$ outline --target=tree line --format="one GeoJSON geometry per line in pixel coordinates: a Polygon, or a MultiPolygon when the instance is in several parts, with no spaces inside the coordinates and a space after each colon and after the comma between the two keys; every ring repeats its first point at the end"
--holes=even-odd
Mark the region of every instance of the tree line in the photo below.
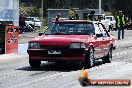
{"type": "MultiPolygon", "coordinates": [[[[95,9],[95,8],[97,9],[98,8],[98,4],[99,0],[43,0],[43,8],[44,14],[42,15],[46,16],[47,14],[46,9],[51,8],[57,9],[62,8],[66,9],[69,8],[75,8],[84,9],[88,8],[93,9],[91,8],[95,9]]],[[[130,17],[131,19],[132,17],[132,0],[102,0],[102,9],[104,9],[104,11],[109,11],[113,13],[113,15],[115,15],[117,11],[122,10],[126,16],[130,17]]],[[[25,3],[26,6],[33,6],[34,8],[39,10],[41,8],[42,0],[20,0],[20,6],[23,3],[25,3]]]]}

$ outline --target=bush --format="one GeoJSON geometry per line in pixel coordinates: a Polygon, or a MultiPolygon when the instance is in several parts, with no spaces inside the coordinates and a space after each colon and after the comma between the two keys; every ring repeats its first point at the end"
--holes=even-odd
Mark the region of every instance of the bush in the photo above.
{"type": "Polygon", "coordinates": [[[41,14],[39,8],[33,7],[29,7],[21,6],[20,9],[21,7],[20,12],[20,13],[24,13],[25,16],[30,16],[37,17],[41,17],[41,14]]]}

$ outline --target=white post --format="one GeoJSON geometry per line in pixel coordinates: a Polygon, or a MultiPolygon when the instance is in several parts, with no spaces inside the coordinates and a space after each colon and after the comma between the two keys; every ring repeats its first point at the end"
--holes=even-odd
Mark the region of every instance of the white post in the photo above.
{"type": "Polygon", "coordinates": [[[101,15],[101,0],[99,0],[99,15],[101,15]]]}
{"type": "Polygon", "coordinates": [[[41,15],[41,19],[43,23],[43,0],[42,1],[41,4],[42,2],[41,7],[41,12],[42,10],[41,15]]]}
{"type": "Polygon", "coordinates": [[[42,24],[40,28],[41,30],[43,26],[43,20],[44,22],[43,15],[43,0],[41,0],[41,20],[42,24]]]}

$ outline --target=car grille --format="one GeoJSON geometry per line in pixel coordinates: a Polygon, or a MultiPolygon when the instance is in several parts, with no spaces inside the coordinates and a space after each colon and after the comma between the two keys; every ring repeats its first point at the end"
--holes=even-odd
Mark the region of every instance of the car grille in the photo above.
{"type": "Polygon", "coordinates": [[[69,49],[69,46],[53,46],[41,45],[41,48],[46,49],[50,49],[48,50],[55,49],[60,50],[69,49]]]}
{"type": "Polygon", "coordinates": [[[65,56],[69,55],[67,56],[75,54],[78,55],[82,54],[86,51],[82,49],[70,49],[69,46],[51,46],[41,45],[41,48],[46,50],[42,51],[33,52],[34,54],[47,55],[48,55],[48,51],[49,50],[54,50],[61,51],[61,54],[59,55],[49,55],[50,56],[65,56]]]}

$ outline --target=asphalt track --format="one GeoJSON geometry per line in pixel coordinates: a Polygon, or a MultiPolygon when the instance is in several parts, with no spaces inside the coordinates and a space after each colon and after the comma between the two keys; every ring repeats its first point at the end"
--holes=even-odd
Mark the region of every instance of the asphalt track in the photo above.
{"type": "MultiPolygon", "coordinates": [[[[15,54],[9,55],[1,55],[0,58],[0,88],[81,88],[83,87],[79,84],[78,79],[81,75],[81,68],[80,64],[71,64],[73,63],[63,64],[52,63],[42,62],[42,63],[41,67],[37,69],[34,69],[29,66],[28,59],[28,55],[23,51],[18,54],[14,55],[15,54]]],[[[112,63],[109,63],[103,64],[101,60],[96,61],[95,66],[90,69],[86,69],[89,73],[89,78],[92,79],[128,79],[132,80],[132,34],[132,30],[126,30],[125,33],[125,38],[122,40],[117,40],[117,50],[116,48],[113,52],[113,58],[112,63]]],[[[33,33],[26,33],[21,35],[20,36],[19,43],[24,44],[24,47],[26,42],[35,36],[37,36],[37,33],[31,34],[33,33]]],[[[132,88],[132,86],[126,86],[118,87],[120,86],[115,87],[97,86],[88,86],[88,88],[132,88]]],[[[112,34],[117,36],[117,31],[113,31],[112,34]]]]}

